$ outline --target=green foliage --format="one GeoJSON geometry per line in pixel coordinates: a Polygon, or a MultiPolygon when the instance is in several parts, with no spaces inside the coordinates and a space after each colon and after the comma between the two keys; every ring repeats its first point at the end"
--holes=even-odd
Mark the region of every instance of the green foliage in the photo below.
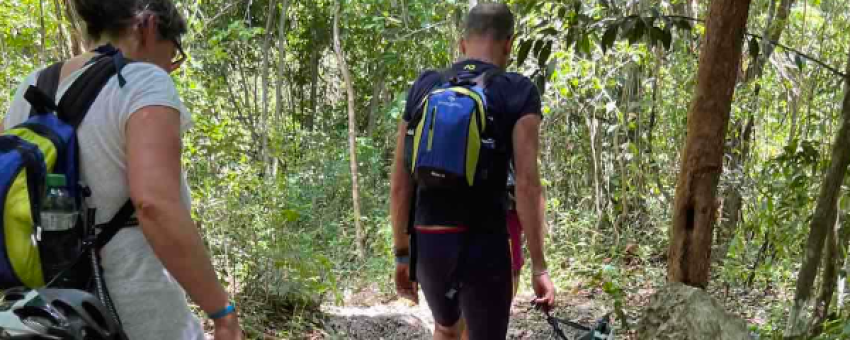
{"type": "MultiPolygon", "coordinates": [[[[422,69],[447,67],[458,54],[459,29],[466,1],[343,0],[340,34],[357,96],[355,103],[362,220],[367,236],[368,257],[360,261],[355,254],[350,169],[346,150],[348,129],[343,84],[331,46],[332,0],[288,1],[285,24],[280,21],[281,1],[178,0],[192,30],[183,41],[191,60],[173,76],[196,123],[184,141],[184,161],[193,191],[194,211],[222,279],[239,298],[251,336],[306,337],[320,322],[316,316],[320,303],[337,303],[364,286],[375,285],[385,294],[392,294],[391,232],[388,213],[389,176],[397,123],[403,112],[407,88],[422,69]],[[268,138],[268,150],[262,150],[262,139],[268,138]]],[[[630,8],[617,1],[509,0],[518,18],[513,70],[528,76],[539,85],[544,101],[540,166],[547,192],[549,235],[546,254],[561,291],[596,289],[605,292],[611,309],[631,314],[639,308],[631,302],[644,289],[662,284],[672,202],[705,26],[677,12],[681,1],[635,2],[630,8]]],[[[841,79],[799,56],[777,48],[762,77],[737,86],[727,143],[726,166],[718,193],[737,190],[744,203],[725,261],[714,268],[715,282],[739,288],[771,288],[776,296],[791,291],[822,175],[825,170],[843,95],[841,79]],[[732,155],[739,155],[740,126],[751,118],[755,126],[747,161],[735,168],[727,167],[732,155]]],[[[50,1],[6,0],[0,8],[0,110],[4,113],[21,78],[68,51],[71,25],[59,21],[50,1]],[[40,16],[33,13],[44,2],[44,38],[40,16]],[[65,40],[59,39],[59,27],[66,29],[65,40]]],[[[837,67],[846,63],[848,16],[840,0],[800,1],[791,14],[782,42],[837,67]]],[[[766,337],[782,332],[787,305],[777,302],[769,306],[750,306],[765,317],[753,329],[766,337]]],[[[767,21],[767,1],[753,1],[749,32],[762,32],[767,21]]],[[[743,69],[765,53],[761,40],[748,38],[743,69]]],[[[828,321],[822,339],[848,338],[846,322],[828,321]]],[[[695,17],[705,18],[704,3],[695,17]]]]}

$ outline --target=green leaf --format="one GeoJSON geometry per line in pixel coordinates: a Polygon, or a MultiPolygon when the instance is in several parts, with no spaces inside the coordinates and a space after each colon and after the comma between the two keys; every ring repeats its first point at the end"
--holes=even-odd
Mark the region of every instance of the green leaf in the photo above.
{"type": "Polygon", "coordinates": [[[806,62],[804,58],[799,54],[796,54],[795,57],[795,63],[798,68],[798,69],[802,71],[806,64],[806,62]]]}
{"type": "Polygon", "coordinates": [[[632,35],[631,34],[634,29],[636,20],[636,17],[629,17],[625,19],[624,20],[622,26],[620,29],[621,38],[628,38],[632,35]]]}
{"type": "Polygon", "coordinates": [[[575,29],[571,28],[567,30],[566,40],[565,38],[564,44],[560,47],[564,50],[568,50],[575,42],[575,29]]]}
{"type": "Polygon", "coordinates": [[[558,17],[562,19],[565,19],[566,17],[567,9],[564,7],[563,7],[559,9],[558,13],[558,17]]]}
{"type": "Polygon", "coordinates": [[[662,16],[658,8],[657,7],[653,7],[651,10],[652,15],[656,18],[661,18],[662,16]]]}
{"type": "Polygon", "coordinates": [[[517,65],[520,66],[524,63],[527,58],[527,57],[532,46],[533,42],[532,40],[523,40],[520,44],[517,61],[517,65]]]}
{"type": "Polygon", "coordinates": [[[655,45],[659,42],[663,42],[664,38],[664,31],[657,27],[651,27],[650,30],[650,45],[654,46],[655,45]]]}
{"type": "Polygon", "coordinates": [[[554,27],[549,27],[539,32],[541,35],[550,36],[556,36],[558,32],[554,27]]]}
{"type": "Polygon", "coordinates": [[[750,40],[748,45],[750,57],[754,60],[756,60],[760,52],[760,45],[757,38],[753,36],[750,40]]]}
{"type": "Polygon", "coordinates": [[[671,49],[672,43],[672,33],[670,28],[668,25],[663,31],[662,41],[664,46],[665,50],[669,51],[671,49]]]}
{"type": "Polygon", "coordinates": [[[614,43],[616,39],[619,26],[616,22],[610,26],[608,28],[604,34],[601,41],[601,47],[603,50],[603,52],[607,52],[608,49],[612,48],[614,43]]]}
{"type": "Polygon", "coordinates": [[[533,49],[533,54],[537,56],[539,56],[541,51],[544,46],[546,42],[542,40],[536,40],[533,49]]]}
{"type": "Polygon", "coordinates": [[[679,20],[675,20],[674,23],[675,26],[684,31],[690,31],[693,29],[692,25],[688,19],[680,18],[677,19],[679,20]]]}
{"type": "Polygon", "coordinates": [[[550,42],[547,42],[538,55],[538,64],[541,69],[545,67],[551,54],[553,42],[549,41],[550,42]]]}
{"type": "Polygon", "coordinates": [[[582,52],[584,56],[589,57],[591,56],[591,45],[590,38],[589,34],[584,34],[581,39],[579,43],[579,48],[581,52],[582,52]]]}
{"type": "Polygon", "coordinates": [[[643,20],[635,20],[634,27],[629,36],[629,40],[630,44],[634,44],[640,41],[643,37],[646,31],[646,28],[643,20]]]}
{"type": "Polygon", "coordinates": [[[558,59],[556,58],[552,58],[549,62],[546,68],[546,75],[551,81],[553,78],[558,65],[558,59]]]}

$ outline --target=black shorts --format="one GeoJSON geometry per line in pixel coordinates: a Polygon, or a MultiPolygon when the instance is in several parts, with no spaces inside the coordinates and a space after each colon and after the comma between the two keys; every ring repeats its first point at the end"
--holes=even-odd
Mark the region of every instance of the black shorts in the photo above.
{"type": "Polygon", "coordinates": [[[505,339],[508,326],[512,296],[512,287],[511,262],[508,238],[502,234],[431,233],[417,231],[417,252],[416,275],[436,322],[443,326],[449,327],[455,325],[463,314],[471,340],[488,339],[505,339]],[[454,289],[458,290],[453,299],[446,295],[454,289]]]}

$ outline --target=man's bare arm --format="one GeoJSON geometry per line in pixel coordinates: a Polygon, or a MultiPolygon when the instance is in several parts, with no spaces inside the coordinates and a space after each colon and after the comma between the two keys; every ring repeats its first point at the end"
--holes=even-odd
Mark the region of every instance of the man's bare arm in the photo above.
{"type": "Polygon", "coordinates": [[[401,120],[398,127],[396,146],[391,175],[391,193],[390,212],[393,231],[394,247],[398,250],[404,250],[409,249],[409,239],[407,231],[410,216],[410,209],[413,192],[412,180],[404,164],[404,141],[407,128],[407,123],[401,120]]]}
{"type": "Polygon", "coordinates": [[[546,231],[544,218],[545,214],[545,202],[538,168],[539,130],[541,119],[539,115],[529,114],[520,119],[513,130],[514,152],[514,157],[516,172],[516,205],[521,224],[524,228],[531,257],[533,273],[540,273],[547,270],[547,266],[544,251],[544,242],[546,231]]]}

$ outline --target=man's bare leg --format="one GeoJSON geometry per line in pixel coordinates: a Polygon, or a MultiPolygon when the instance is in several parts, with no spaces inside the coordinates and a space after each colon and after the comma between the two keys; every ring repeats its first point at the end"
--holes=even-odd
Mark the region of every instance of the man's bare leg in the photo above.
{"type": "Polygon", "coordinates": [[[437,324],[435,324],[434,340],[458,340],[461,334],[461,327],[462,321],[459,320],[454,326],[448,327],[437,324]]]}

